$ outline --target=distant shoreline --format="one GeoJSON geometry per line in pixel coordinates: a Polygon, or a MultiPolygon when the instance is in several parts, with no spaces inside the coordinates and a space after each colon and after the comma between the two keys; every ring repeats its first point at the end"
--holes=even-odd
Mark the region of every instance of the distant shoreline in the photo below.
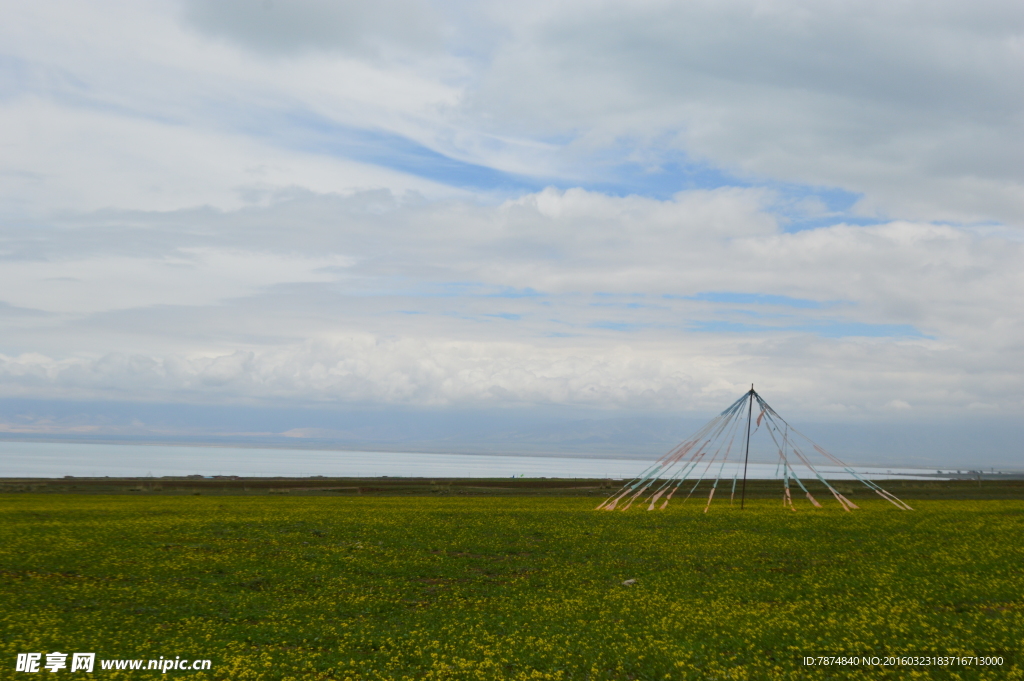
{"type": "MultiPolygon", "coordinates": [[[[107,494],[143,497],[237,496],[286,497],[429,497],[450,498],[454,497],[565,496],[604,499],[617,492],[626,480],[612,478],[528,478],[376,477],[250,477],[228,476],[104,477],[67,477],[60,478],[0,478],[0,495],[86,495],[107,494]]],[[[958,500],[1007,499],[1024,501],[1024,474],[1012,478],[990,479],[931,480],[918,478],[877,480],[881,486],[901,499],[937,499],[958,500]]],[[[748,479],[745,492],[747,499],[780,499],[784,482],[776,479],[748,479]]],[[[829,479],[830,483],[842,494],[859,502],[878,498],[874,491],[857,481],[829,479]]],[[[819,481],[808,481],[809,488],[816,494],[827,493],[819,481]]],[[[703,480],[698,496],[705,497],[712,481],[703,480]]],[[[730,492],[721,489],[727,505],[730,492]]]]}

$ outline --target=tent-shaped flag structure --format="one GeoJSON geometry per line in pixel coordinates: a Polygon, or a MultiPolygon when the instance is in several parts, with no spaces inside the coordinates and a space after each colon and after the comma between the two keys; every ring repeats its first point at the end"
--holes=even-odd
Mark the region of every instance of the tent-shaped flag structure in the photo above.
{"type": "Polygon", "coordinates": [[[813,507],[823,507],[812,491],[832,496],[845,511],[859,508],[838,490],[833,481],[839,477],[858,482],[902,510],[913,510],[910,506],[843,462],[794,428],[763,400],[753,387],[691,437],[666,454],[598,506],[598,510],[627,510],[636,502],[647,504],[648,510],[664,509],[677,493],[684,501],[694,495],[703,483],[705,489],[698,493],[700,499],[707,492],[704,512],[708,511],[722,480],[726,480],[730,505],[736,501],[737,483],[741,481],[739,505],[744,506],[752,436],[762,445],[754,447],[766,462],[760,464],[763,476],[782,480],[782,505],[795,511],[793,495],[802,493],[813,507]],[[774,465],[774,475],[767,470],[774,465]]]}

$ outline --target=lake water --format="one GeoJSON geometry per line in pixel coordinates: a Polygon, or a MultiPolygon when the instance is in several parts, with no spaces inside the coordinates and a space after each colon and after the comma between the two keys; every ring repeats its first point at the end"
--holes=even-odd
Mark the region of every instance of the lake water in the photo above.
{"type": "MultiPolygon", "coordinates": [[[[654,462],[636,459],[419,453],[165,445],[63,443],[0,441],[0,477],[123,477],[205,475],[236,475],[246,477],[303,477],[320,475],[330,477],[414,477],[461,478],[478,477],[633,478],[654,462]]],[[[854,469],[875,479],[935,472],[901,468],[858,467],[854,469]]],[[[777,478],[775,464],[749,464],[749,478],[777,478]]],[[[727,464],[720,476],[730,479],[741,472],[742,465],[727,464]]],[[[849,475],[823,466],[820,471],[835,479],[850,479],[849,475]]],[[[710,472],[712,478],[718,469],[717,463],[710,472]]],[[[798,470],[802,478],[811,477],[798,470]]]]}

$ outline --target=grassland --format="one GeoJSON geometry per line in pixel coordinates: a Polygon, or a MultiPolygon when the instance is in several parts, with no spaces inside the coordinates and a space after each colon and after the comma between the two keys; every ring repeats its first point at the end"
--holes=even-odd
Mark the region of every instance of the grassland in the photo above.
{"type": "MultiPolygon", "coordinates": [[[[705,516],[694,502],[662,512],[594,512],[592,498],[463,496],[441,491],[426,496],[139,494],[0,494],[0,618],[1,678],[31,676],[13,672],[16,652],[90,651],[102,658],[210,657],[211,672],[169,672],[167,676],[198,679],[732,679],[1023,678],[1024,590],[1024,500],[918,500],[912,513],[858,498],[864,510],[849,515],[837,509],[783,511],[777,500],[751,500],[743,512],[720,505],[705,516]],[[1004,656],[1003,667],[814,668],[799,665],[805,654],[992,654],[1004,656]]],[[[93,678],[153,678],[158,672],[96,671],[93,678]]]]}

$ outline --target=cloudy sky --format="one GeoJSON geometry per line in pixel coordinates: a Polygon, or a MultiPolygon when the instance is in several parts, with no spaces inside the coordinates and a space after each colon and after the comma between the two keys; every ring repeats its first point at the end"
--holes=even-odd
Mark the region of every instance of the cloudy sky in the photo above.
{"type": "Polygon", "coordinates": [[[71,428],[37,405],[130,404],[290,410],[294,434],[332,410],[462,414],[479,410],[700,416],[719,411],[753,383],[780,412],[810,421],[876,424],[1013,422],[1024,409],[1024,5],[1017,2],[587,1],[509,3],[415,0],[78,1],[3,2],[0,57],[0,430],[39,433],[71,428]],[[303,408],[320,415],[305,424],[303,408]]]}

